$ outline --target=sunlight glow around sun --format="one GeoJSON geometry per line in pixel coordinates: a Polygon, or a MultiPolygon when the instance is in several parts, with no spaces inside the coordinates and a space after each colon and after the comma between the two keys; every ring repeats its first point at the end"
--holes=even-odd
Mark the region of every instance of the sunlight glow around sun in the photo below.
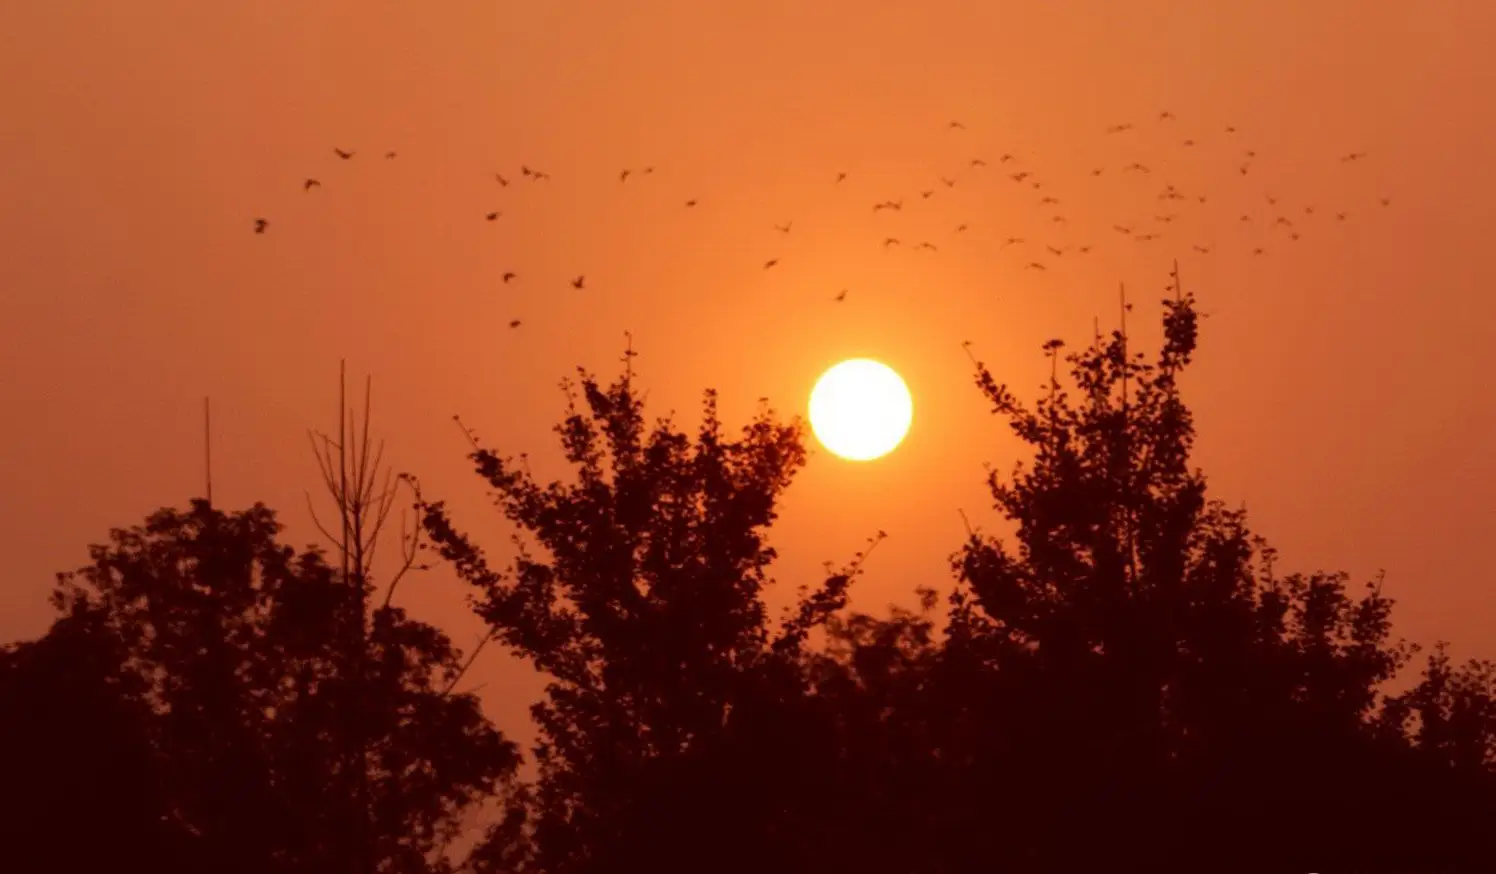
{"type": "Polygon", "coordinates": [[[912,422],[912,400],[908,389],[901,377],[890,367],[871,359],[850,359],[833,366],[820,377],[810,396],[809,415],[814,436],[830,451],[841,458],[853,461],[869,461],[885,455],[902,443],[912,422]]]}

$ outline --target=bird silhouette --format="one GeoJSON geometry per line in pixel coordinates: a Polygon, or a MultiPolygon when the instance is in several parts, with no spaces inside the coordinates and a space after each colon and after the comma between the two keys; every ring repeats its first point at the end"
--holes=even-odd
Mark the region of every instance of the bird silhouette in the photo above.
{"type": "Polygon", "coordinates": [[[496,181],[502,186],[508,187],[510,181],[501,174],[496,173],[495,176],[496,181]]]}
{"type": "Polygon", "coordinates": [[[1119,233],[1126,235],[1133,233],[1133,228],[1114,224],[1113,229],[1119,233]]]}
{"type": "Polygon", "coordinates": [[[1046,248],[1053,254],[1058,257],[1063,255],[1066,250],[1065,248],[1059,248],[1052,246],[1046,245],[1046,248]]]}
{"type": "Polygon", "coordinates": [[[685,205],[687,207],[693,207],[697,205],[697,199],[686,200],[685,205]]]}
{"type": "Polygon", "coordinates": [[[927,199],[933,196],[934,190],[923,190],[919,192],[922,199],[927,199]]]}
{"type": "Polygon", "coordinates": [[[846,298],[848,293],[848,289],[843,289],[832,299],[836,302],[843,302],[846,298]]]}
{"type": "Polygon", "coordinates": [[[501,213],[497,211],[489,212],[485,215],[486,220],[491,222],[494,221],[501,216],[501,213]]]}
{"type": "Polygon", "coordinates": [[[631,171],[625,168],[620,174],[619,178],[621,182],[625,182],[630,175],[631,171]]]}
{"type": "Polygon", "coordinates": [[[955,180],[949,179],[943,176],[939,178],[941,182],[948,187],[954,187],[956,183],[955,180]]]}
{"type": "Polygon", "coordinates": [[[314,178],[307,178],[303,184],[303,190],[308,192],[314,188],[320,188],[321,184],[320,181],[314,178]]]}
{"type": "Polygon", "coordinates": [[[517,274],[513,272],[505,272],[501,278],[504,283],[507,284],[514,279],[517,278],[517,274]]]}
{"type": "Polygon", "coordinates": [[[1017,237],[1009,237],[1004,241],[1003,247],[1024,243],[1024,239],[1017,237]]]}
{"type": "Polygon", "coordinates": [[[351,151],[345,151],[338,148],[334,148],[335,155],[341,159],[346,160],[350,159],[354,156],[355,152],[351,151]]]}
{"type": "Polygon", "coordinates": [[[1041,270],[1042,271],[1047,269],[1044,264],[1037,262],[1029,262],[1025,269],[1041,270]]]}
{"type": "Polygon", "coordinates": [[[838,172],[838,173],[834,182],[839,183],[846,179],[848,175],[846,172],[838,172]]]}
{"type": "Polygon", "coordinates": [[[957,121],[950,121],[948,127],[949,130],[955,130],[959,129],[964,130],[965,126],[961,122],[957,121]]]}
{"type": "Polygon", "coordinates": [[[1077,247],[1077,252],[1081,254],[1088,254],[1093,248],[1089,245],[1086,245],[1077,247]]]}
{"type": "Polygon", "coordinates": [[[1382,206],[1386,207],[1391,205],[1391,198],[1387,197],[1380,198],[1380,202],[1382,206]]]}
{"type": "Polygon", "coordinates": [[[571,281],[572,288],[583,289],[585,286],[585,275],[580,275],[571,281]]]}
{"type": "Polygon", "coordinates": [[[387,151],[384,156],[386,160],[393,159],[397,157],[397,153],[394,151],[387,151]]]}
{"type": "Polygon", "coordinates": [[[771,259],[766,261],[763,267],[766,270],[775,266],[779,263],[777,259],[771,259]]]}
{"type": "Polygon", "coordinates": [[[1172,112],[1168,111],[1162,111],[1159,115],[1159,121],[1171,120],[1176,119],[1172,112]]]}
{"type": "Polygon", "coordinates": [[[508,324],[509,328],[513,329],[517,328],[521,325],[521,321],[518,319],[512,319],[508,324]]]}
{"type": "Polygon", "coordinates": [[[1193,248],[1196,252],[1203,254],[1208,254],[1211,250],[1209,246],[1194,245],[1193,248]]]}
{"type": "Polygon", "coordinates": [[[1366,152],[1352,152],[1343,156],[1340,160],[1344,163],[1350,163],[1366,158],[1366,152]]]}
{"type": "Polygon", "coordinates": [[[921,242],[916,247],[917,250],[926,249],[933,251],[938,251],[937,247],[933,244],[929,242],[921,242]]]}
{"type": "Polygon", "coordinates": [[[897,239],[892,237],[888,237],[884,239],[883,244],[885,248],[895,245],[899,245],[900,241],[897,239]]]}
{"type": "Polygon", "coordinates": [[[792,225],[792,221],[782,225],[775,224],[774,226],[776,230],[786,234],[790,232],[792,225]]]}
{"type": "Polygon", "coordinates": [[[985,161],[979,158],[975,158],[970,161],[970,166],[974,168],[983,167],[987,166],[985,161]]]}
{"type": "Polygon", "coordinates": [[[1123,124],[1119,124],[1111,126],[1107,130],[1107,134],[1113,134],[1128,131],[1134,126],[1130,123],[1123,124]]]}
{"type": "Polygon", "coordinates": [[[968,227],[965,223],[958,225],[953,233],[960,233],[966,231],[968,227]]]}
{"type": "Polygon", "coordinates": [[[254,222],[254,232],[262,235],[268,226],[268,221],[263,218],[256,218],[254,222]]]}

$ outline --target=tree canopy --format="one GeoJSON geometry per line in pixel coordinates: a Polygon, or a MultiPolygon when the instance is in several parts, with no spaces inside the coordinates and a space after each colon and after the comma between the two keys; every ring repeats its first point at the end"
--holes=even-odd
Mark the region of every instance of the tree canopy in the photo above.
{"type": "MultiPolygon", "coordinates": [[[[781,499],[807,458],[803,427],[766,407],[735,433],[720,421],[711,391],[694,430],[647,415],[631,364],[611,383],[580,372],[556,432],[571,476],[542,483],[526,461],[471,441],[470,461],[512,529],[507,559],[493,560],[439,502],[415,499],[422,530],[468,588],[493,640],[546,676],[525,776],[521,753],[453,683],[468,663],[443,633],[379,599],[362,558],[335,568],[319,551],[286,548],[269,509],[163,511],[93,550],[92,565],[59,580],[52,631],[0,653],[0,748],[6,753],[3,821],[27,832],[21,870],[91,870],[126,859],[153,860],[154,870],[535,874],[854,871],[881,874],[1068,871],[1381,872],[1488,870],[1496,841],[1496,665],[1453,662],[1442,643],[1427,651],[1419,676],[1398,683],[1420,651],[1396,635],[1381,577],[1357,585],[1343,573],[1281,571],[1279,556],[1191,462],[1195,429],[1180,386],[1199,339],[1194,300],[1180,290],[1162,303],[1162,345],[1151,357],[1130,348],[1126,326],[1072,353],[1050,342],[1051,384],[1028,403],[974,360],[976,388],[1028,449],[1028,458],[987,481],[1003,533],[972,529],[951,555],[952,580],[916,580],[917,609],[850,614],[847,594],[883,534],[771,616],[772,529],[781,499]],[[442,850],[468,812],[487,801],[502,811],[471,856],[455,864],[442,850]]],[[[338,543],[345,559],[362,542],[355,523],[338,543]]]]}

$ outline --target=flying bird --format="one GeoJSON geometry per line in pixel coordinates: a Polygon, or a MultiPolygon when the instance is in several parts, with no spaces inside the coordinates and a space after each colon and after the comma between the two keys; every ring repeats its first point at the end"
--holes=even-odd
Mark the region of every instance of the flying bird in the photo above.
{"type": "Polygon", "coordinates": [[[1002,247],[1006,247],[1010,245],[1020,244],[1024,243],[1024,239],[1016,237],[1008,237],[1002,247]]]}
{"type": "Polygon", "coordinates": [[[1366,157],[1366,152],[1353,152],[1347,154],[1341,158],[1341,163],[1348,163],[1357,161],[1366,157]]]}
{"type": "Polygon", "coordinates": [[[889,237],[884,240],[883,244],[885,248],[894,245],[899,245],[900,241],[895,238],[889,237]]]}
{"type": "Polygon", "coordinates": [[[927,249],[933,251],[938,251],[937,247],[933,244],[929,242],[921,242],[916,247],[916,249],[927,249]]]}
{"type": "Polygon", "coordinates": [[[1130,123],[1120,124],[1109,127],[1106,132],[1109,134],[1113,134],[1123,132],[1129,130],[1134,126],[1130,123]]]}
{"type": "Polygon", "coordinates": [[[778,264],[778,259],[771,259],[766,261],[763,267],[766,270],[778,264]]]}
{"type": "Polygon", "coordinates": [[[955,229],[954,233],[960,233],[966,231],[968,226],[965,224],[961,224],[955,229]]]}
{"type": "Polygon", "coordinates": [[[845,172],[838,172],[835,182],[839,183],[845,180],[848,174],[845,172]]]}
{"type": "Polygon", "coordinates": [[[1390,206],[1391,202],[1391,198],[1387,197],[1381,197],[1380,200],[1381,205],[1385,207],[1390,206]]]}
{"type": "Polygon", "coordinates": [[[686,200],[685,205],[687,207],[693,207],[697,205],[697,199],[686,200]]]}
{"type": "Polygon", "coordinates": [[[1057,248],[1053,246],[1047,246],[1046,247],[1050,252],[1056,256],[1062,256],[1066,250],[1065,248],[1057,248]]]}
{"type": "Polygon", "coordinates": [[[1029,262],[1024,269],[1046,270],[1046,266],[1039,262],[1029,262]]]}
{"type": "Polygon", "coordinates": [[[792,221],[782,225],[774,224],[775,229],[783,233],[789,233],[791,229],[792,225],[792,221]]]}
{"type": "Polygon", "coordinates": [[[485,215],[486,220],[491,222],[494,221],[501,216],[501,213],[497,211],[489,212],[485,215]]]}
{"type": "Polygon", "coordinates": [[[1211,251],[1209,246],[1194,245],[1193,248],[1196,252],[1203,254],[1207,254],[1211,251]]]}
{"type": "Polygon", "coordinates": [[[254,232],[262,235],[268,226],[268,221],[263,218],[256,218],[254,222],[254,232]]]}
{"type": "Polygon", "coordinates": [[[948,187],[953,187],[956,183],[955,181],[942,176],[939,180],[948,187]]]}
{"type": "Polygon", "coordinates": [[[627,169],[621,170],[620,177],[619,177],[621,182],[625,182],[630,175],[631,171],[627,169]]]}
{"type": "Polygon", "coordinates": [[[314,178],[309,178],[304,181],[303,186],[304,191],[309,191],[315,188],[321,187],[320,181],[314,178]]]}
{"type": "Polygon", "coordinates": [[[506,187],[509,185],[509,181],[501,174],[496,173],[495,177],[499,184],[506,187]]]}
{"type": "Polygon", "coordinates": [[[965,126],[958,121],[950,121],[948,127],[949,130],[954,130],[959,129],[964,130],[965,126]]]}
{"type": "Polygon", "coordinates": [[[513,279],[517,278],[517,274],[513,272],[505,272],[501,278],[504,283],[507,284],[513,279]]]}
{"type": "Polygon", "coordinates": [[[394,151],[387,151],[384,157],[388,160],[396,158],[398,154],[394,151]]]}
{"type": "Polygon", "coordinates": [[[847,289],[843,289],[832,299],[836,302],[843,302],[846,298],[848,291],[847,289]]]}
{"type": "Polygon", "coordinates": [[[927,199],[933,195],[934,191],[932,190],[924,190],[919,192],[922,199],[927,199]]]}
{"type": "Polygon", "coordinates": [[[345,151],[338,148],[334,148],[335,155],[344,160],[351,159],[355,153],[354,151],[345,151]]]}
{"type": "Polygon", "coordinates": [[[585,275],[580,275],[571,281],[572,288],[583,289],[585,285],[585,275]]]}
{"type": "Polygon", "coordinates": [[[1169,120],[1173,120],[1175,117],[1172,112],[1168,111],[1162,111],[1159,115],[1159,120],[1162,121],[1169,120]]]}
{"type": "Polygon", "coordinates": [[[983,159],[975,158],[970,161],[970,166],[974,168],[979,167],[985,167],[986,163],[983,159]]]}
{"type": "Polygon", "coordinates": [[[508,326],[512,329],[517,328],[521,325],[521,321],[517,319],[509,321],[508,326]]]}

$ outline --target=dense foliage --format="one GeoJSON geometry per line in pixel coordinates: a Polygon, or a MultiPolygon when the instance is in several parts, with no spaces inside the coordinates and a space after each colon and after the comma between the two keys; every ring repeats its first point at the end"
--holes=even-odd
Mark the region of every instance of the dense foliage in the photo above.
{"type": "Polygon", "coordinates": [[[519,779],[520,754],[450,682],[463,663],[445,636],[388,605],[371,609],[369,581],[279,545],[269,510],[163,512],[95,550],[93,566],[60,581],[53,631],[0,655],[0,729],[7,824],[25,823],[31,840],[5,843],[20,870],[83,870],[151,858],[157,871],[445,871],[443,847],[473,804],[490,799],[501,812],[464,866],[476,874],[831,870],[879,874],[1084,871],[1381,872],[1488,871],[1496,843],[1496,668],[1486,661],[1454,666],[1441,644],[1426,657],[1421,676],[1390,692],[1418,649],[1396,637],[1379,579],[1358,588],[1341,573],[1281,574],[1276,553],[1249,529],[1245,513],[1213,499],[1190,457],[1195,432],[1178,384],[1198,340],[1194,304],[1183,294],[1164,302],[1163,345],[1152,360],[1131,350],[1124,330],[1062,359],[1059,340],[1045,346],[1056,368],[1050,389],[1028,406],[977,363],[977,387],[1033,455],[988,483],[1008,536],[973,532],[955,552],[945,593],[922,587],[919,610],[848,615],[845,600],[866,556],[806,588],[781,618],[766,607],[776,506],[806,458],[801,428],[766,409],[736,435],[723,428],[709,392],[698,429],[647,418],[630,369],[606,386],[583,372],[557,433],[574,477],[540,483],[524,462],[473,443],[472,462],[515,531],[512,559],[496,566],[438,502],[418,502],[425,533],[472,591],[474,607],[500,643],[547,677],[528,776],[519,779]]]}

